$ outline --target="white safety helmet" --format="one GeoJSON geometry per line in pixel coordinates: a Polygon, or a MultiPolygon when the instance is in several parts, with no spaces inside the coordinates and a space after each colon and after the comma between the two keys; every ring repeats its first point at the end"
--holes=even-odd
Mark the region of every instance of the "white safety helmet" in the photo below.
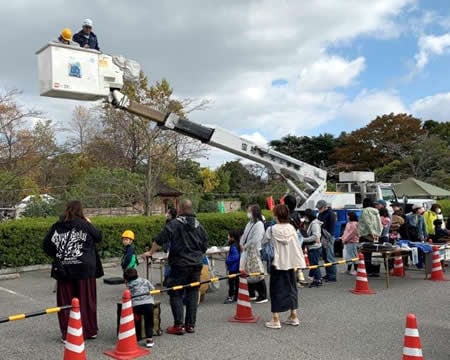
{"type": "Polygon", "coordinates": [[[93,25],[93,21],[90,19],[85,19],[83,22],[82,26],[85,27],[83,26],[91,27],[92,29],[93,25]]]}

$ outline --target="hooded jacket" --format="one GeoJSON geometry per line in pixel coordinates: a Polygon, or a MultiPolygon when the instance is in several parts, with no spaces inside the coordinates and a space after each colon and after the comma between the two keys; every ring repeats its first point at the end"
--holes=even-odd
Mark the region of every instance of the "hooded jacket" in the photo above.
{"type": "Polygon", "coordinates": [[[316,249],[320,249],[322,246],[321,242],[322,234],[322,224],[318,219],[314,219],[309,225],[307,231],[307,237],[304,237],[303,242],[303,244],[307,245],[307,246],[309,250],[316,249]]]}
{"type": "Polygon", "coordinates": [[[176,220],[167,223],[162,231],[155,239],[156,243],[160,246],[164,247],[168,242],[170,245],[170,250],[168,258],[169,265],[174,266],[189,266],[202,265],[203,256],[208,248],[208,241],[206,232],[194,215],[183,215],[177,217],[176,220]]]}
{"type": "MultiPolygon", "coordinates": [[[[101,242],[102,238],[102,233],[86,220],[78,218],[70,221],[66,221],[60,220],[53,225],[46,236],[43,242],[43,249],[46,254],[54,259],[59,259],[67,274],[67,279],[72,280],[78,280],[98,277],[103,275],[95,244],[101,242]]],[[[57,275],[52,267],[52,277],[57,279],[57,275]]]]}
{"type": "Polygon", "coordinates": [[[301,249],[296,230],[291,224],[276,224],[269,228],[266,232],[264,237],[263,244],[269,241],[272,242],[274,249],[274,258],[271,264],[278,270],[289,270],[297,268],[305,268],[306,266],[302,249],[301,249]]]}
{"type": "Polygon", "coordinates": [[[371,235],[375,235],[380,236],[383,230],[379,213],[377,209],[370,207],[366,207],[368,208],[363,208],[358,224],[358,232],[360,237],[370,236],[371,235]]]}

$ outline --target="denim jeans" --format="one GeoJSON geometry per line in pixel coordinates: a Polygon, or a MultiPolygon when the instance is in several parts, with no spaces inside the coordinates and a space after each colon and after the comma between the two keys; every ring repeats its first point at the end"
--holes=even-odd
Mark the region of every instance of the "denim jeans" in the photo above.
{"type": "MultiPolygon", "coordinates": [[[[171,309],[174,319],[174,325],[184,325],[195,326],[199,296],[199,287],[189,287],[184,290],[174,291],[169,291],[171,309]],[[183,296],[184,298],[184,302],[186,306],[186,316],[184,319],[184,311],[183,296]]],[[[202,265],[188,266],[182,266],[182,267],[173,265],[167,282],[167,287],[172,287],[178,285],[186,285],[191,283],[200,281],[200,277],[202,265]]]]}
{"type": "MultiPolygon", "coordinates": [[[[327,247],[322,246],[322,257],[325,263],[331,263],[336,261],[336,259],[334,253],[334,238],[327,247]]],[[[336,278],[336,274],[337,270],[336,265],[331,265],[333,266],[325,267],[326,274],[329,280],[335,280],[336,278]]]]}
{"type": "MultiPolygon", "coordinates": [[[[320,258],[321,252],[321,248],[317,248],[319,249],[309,249],[308,252],[308,256],[310,264],[311,265],[319,265],[320,258]]],[[[322,277],[321,273],[320,268],[319,268],[312,270],[312,268],[309,272],[309,276],[314,278],[314,281],[317,282],[321,281],[322,277]]]]}

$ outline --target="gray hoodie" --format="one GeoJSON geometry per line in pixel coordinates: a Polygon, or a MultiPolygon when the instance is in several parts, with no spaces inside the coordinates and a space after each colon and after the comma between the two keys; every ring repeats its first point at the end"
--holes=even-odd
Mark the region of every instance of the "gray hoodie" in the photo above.
{"type": "Polygon", "coordinates": [[[128,289],[130,290],[132,298],[132,306],[134,307],[139,305],[150,304],[154,304],[154,299],[152,295],[149,294],[151,290],[155,289],[153,285],[146,279],[142,278],[138,278],[129,282],[128,283],[128,289]]]}
{"type": "Polygon", "coordinates": [[[307,235],[308,236],[303,239],[303,244],[307,245],[308,249],[320,249],[322,245],[321,244],[321,228],[322,224],[318,219],[314,219],[310,224],[307,230],[307,235]]]}

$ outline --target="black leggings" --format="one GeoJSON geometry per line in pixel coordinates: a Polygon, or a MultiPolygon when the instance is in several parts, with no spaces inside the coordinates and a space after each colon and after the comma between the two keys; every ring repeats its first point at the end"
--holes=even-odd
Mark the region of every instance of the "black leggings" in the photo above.
{"type": "Polygon", "coordinates": [[[249,294],[250,298],[255,297],[257,291],[258,295],[258,299],[267,299],[267,289],[266,284],[264,279],[263,279],[256,283],[254,283],[248,284],[249,294]]]}
{"type": "MultiPolygon", "coordinates": [[[[239,281],[240,277],[238,276],[234,277],[236,278],[232,278],[228,279],[228,285],[229,287],[228,292],[228,296],[229,298],[233,298],[236,301],[238,297],[239,281]]],[[[236,272],[231,272],[230,275],[232,274],[236,274],[236,272]]]]}
{"type": "MultiPolygon", "coordinates": [[[[143,315],[144,317],[144,323],[145,328],[146,338],[152,338],[153,336],[154,317],[153,312],[154,305],[152,304],[141,304],[143,305],[138,305],[133,307],[133,311],[134,313],[139,315],[139,316],[143,315]]],[[[138,331],[140,332],[140,318],[136,323],[138,331]]]]}

